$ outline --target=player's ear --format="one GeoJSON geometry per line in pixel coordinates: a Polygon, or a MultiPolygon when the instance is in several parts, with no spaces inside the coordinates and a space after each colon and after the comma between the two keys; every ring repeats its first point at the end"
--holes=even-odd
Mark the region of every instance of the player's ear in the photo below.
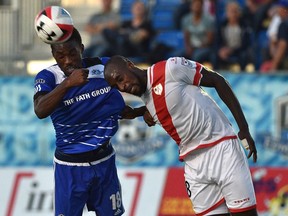
{"type": "Polygon", "coordinates": [[[130,60],[127,58],[126,57],[127,65],[129,68],[133,68],[134,67],[134,63],[130,60]]]}

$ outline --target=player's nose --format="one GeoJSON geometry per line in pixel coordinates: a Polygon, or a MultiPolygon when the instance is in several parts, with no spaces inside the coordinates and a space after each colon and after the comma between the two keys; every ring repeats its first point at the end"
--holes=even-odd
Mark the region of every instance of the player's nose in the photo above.
{"type": "Polygon", "coordinates": [[[65,56],[63,59],[63,64],[68,65],[72,63],[73,61],[73,59],[68,56],[65,56]]]}

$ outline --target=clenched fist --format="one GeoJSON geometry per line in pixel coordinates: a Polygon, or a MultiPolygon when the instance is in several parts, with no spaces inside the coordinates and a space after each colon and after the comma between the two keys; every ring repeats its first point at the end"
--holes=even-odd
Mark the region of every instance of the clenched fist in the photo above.
{"type": "Polygon", "coordinates": [[[67,81],[71,87],[78,86],[86,84],[89,80],[88,79],[89,70],[85,68],[80,68],[82,69],[74,69],[73,71],[66,80],[67,80],[67,81]]]}

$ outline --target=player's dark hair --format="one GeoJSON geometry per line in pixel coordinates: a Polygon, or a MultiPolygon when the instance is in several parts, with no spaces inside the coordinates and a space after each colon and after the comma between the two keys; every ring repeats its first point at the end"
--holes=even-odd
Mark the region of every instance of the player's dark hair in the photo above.
{"type": "MultiPolygon", "coordinates": [[[[80,34],[78,30],[74,27],[73,30],[72,34],[68,40],[63,43],[67,43],[72,41],[76,41],[79,45],[82,45],[82,39],[80,34]]],[[[51,48],[53,49],[54,48],[58,45],[60,44],[51,44],[51,48]]]]}
{"type": "Polygon", "coordinates": [[[80,34],[78,30],[74,27],[73,30],[73,32],[69,39],[68,38],[67,42],[75,40],[73,41],[75,41],[81,45],[82,43],[82,39],[80,34]]]}

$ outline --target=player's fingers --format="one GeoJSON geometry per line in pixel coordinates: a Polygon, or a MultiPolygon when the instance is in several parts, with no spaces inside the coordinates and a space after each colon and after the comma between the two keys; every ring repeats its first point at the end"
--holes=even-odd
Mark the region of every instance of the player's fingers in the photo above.
{"type": "Polygon", "coordinates": [[[84,70],[83,68],[83,72],[88,76],[89,72],[89,70],[85,68],[84,70]]]}
{"type": "Polygon", "coordinates": [[[246,157],[250,158],[253,154],[253,162],[255,163],[257,160],[257,152],[256,152],[252,150],[250,150],[248,156],[246,157]]]}
{"type": "Polygon", "coordinates": [[[146,122],[149,127],[156,125],[155,124],[155,122],[153,121],[148,121],[146,122]]]}
{"type": "Polygon", "coordinates": [[[251,157],[253,152],[250,150],[247,157],[250,158],[251,157]]]}
{"type": "Polygon", "coordinates": [[[253,160],[255,164],[257,161],[257,152],[254,152],[253,156],[253,160]]]}
{"type": "Polygon", "coordinates": [[[88,78],[89,70],[87,69],[83,69],[83,76],[85,80],[86,83],[89,82],[88,78]]]}

